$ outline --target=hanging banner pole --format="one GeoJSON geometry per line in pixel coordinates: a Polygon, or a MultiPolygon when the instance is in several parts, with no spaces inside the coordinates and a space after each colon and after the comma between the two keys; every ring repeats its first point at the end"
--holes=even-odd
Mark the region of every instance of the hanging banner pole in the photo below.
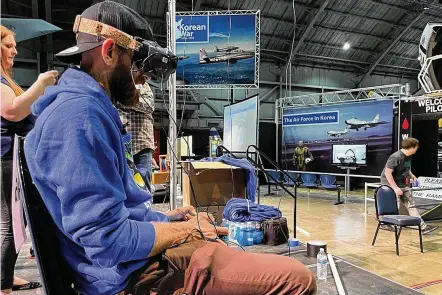
{"type": "MultiPolygon", "coordinates": [[[[177,134],[177,129],[176,122],[177,124],[176,103],[176,73],[171,75],[169,82],[169,138],[171,147],[170,148],[171,150],[169,154],[170,166],[170,205],[172,210],[177,208],[177,204],[177,174],[177,159],[174,157],[177,155],[176,142],[177,134]]],[[[169,50],[174,54],[176,54],[176,0],[168,0],[169,12],[169,17],[168,28],[169,32],[168,45],[169,50]]]]}
{"type": "Polygon", "coordinates": [[[279,166],[280,165],[279,160],[279,147],[280,139],[282,142],[282,139],[279,138],[279,132],[278,128],[279,120],[279,110],[280,112],[278,105],[278,98],[275,102],[275,119],[276,137],[276,156],[275,154],[276,162],[279,166]]]}
{"type": "Polygon", "coordinates": [[[399,103],[398,130],[399,128],[398,137],[398,145],[397,149],[400,150],[402,141],[408,138],[412,137],[412,127],[411,129],[412,121],[412,103],[406,99],[410,96],[409,84],[407,83],[405,87],[405,97],[400,97],[399,103]]]}

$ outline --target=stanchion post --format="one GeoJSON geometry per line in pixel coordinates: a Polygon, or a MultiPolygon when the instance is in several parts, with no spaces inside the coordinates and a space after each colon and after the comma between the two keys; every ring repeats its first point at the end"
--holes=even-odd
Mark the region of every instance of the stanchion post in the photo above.
{"type": "Polygon", "coordinates": [[[276,133],[275,138],[276,136],[276,162],[280,167],[279,158],[279,137],[279,125],[278,127],[279,121],[279,114],[278,99],[276,99],[275,104],[275,119],[276,133]]]}
{"type": "MultiPolygon", "coordinates": [[[[176,175],[177,169],[176,170],[177,160],[174,155],[177,155],[176,149],[177,127],[175,123],[177,122],[176,117],[176,73],[171,75],[169,82],[169,107],[170,111],[169,116],[169,137],[171,145],[170,149],[171,149],[169,157],[170,161],[170,200],[171,210],[176,209],[177,205],[176,199],[177,189],[177,179],[176,175]]],[[[170,51],[174,54],[176,53],[176,25],[175,27],[176,19],[176,0],[168,0],[169,12],[169,24],[168,31],[169,29],[168,47],[170,51]]]]}
{"type": "Polygon", "coordinates": [[[294,232],[294,236],[295,240],[297,236],[296,232],[297,216],[297,187],[295,183],[294,189],[295,187],[294,192],[295,192],[294,195],[295,195],[294,202],[294,222],[293,226],[294,226],[293,228],[294,232]]]}

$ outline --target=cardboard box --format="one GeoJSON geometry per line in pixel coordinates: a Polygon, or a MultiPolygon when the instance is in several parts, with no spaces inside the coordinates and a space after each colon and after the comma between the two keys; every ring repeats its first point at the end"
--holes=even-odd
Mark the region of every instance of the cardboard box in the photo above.
{"type": "Polygon", "coordinates": [[[169,172],[154,172],[152,175],[152,184],[163,184],[169,181],[169,172]]]}
{"type": "Polygon", "coordinates": [[[246,198],[246,181],[245,170],[218,162],[186,162],[182,164],[189,175],[184,171],[182,176],[183,204],[185,206],[191,205],[195,207],[200,206],[199,210],[206,210],[209,206],[209,212],[220,211],[216,214],[219,223],[222,219],[222,212],[228,200],[233,197],[242,198],[246,198]],[[193,196],[190,184],[191,181],[195,194],[195,199],[193,196]],[[213,202],[220,206],[219,211],[217,206],[211,205],[213,202]]]}

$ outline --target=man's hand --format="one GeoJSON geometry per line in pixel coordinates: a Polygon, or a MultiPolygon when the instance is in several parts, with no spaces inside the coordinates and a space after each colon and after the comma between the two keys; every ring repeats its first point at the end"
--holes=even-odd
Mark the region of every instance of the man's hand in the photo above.
{"type": "Polygon", "coordinates": [[[385,175],[387,180],[389,184],[393,189],[397,197],[399,197],[404,194],[403,193],[401,189],[399,188],[394,180],[392,173],[393,173],[393,169],[386,167],[385,168],[385,175]]]}
{"type": "Polygon", "coordinates": [[[187,221],[188,224],[192,229],[191,235],[187,239],[186,241],[199,240],[205,239],[216,239],[218,235],[223,236],[228,235],[229,231],[228,228],[222,227],[215,227],[209,220],[206,213],[199,213],[197,217],[194,217],[187,221]],[[201,235],[201,231],[202,233],[204,235],[201,235]]]}
{"type": "Polygon", "coordinates": [[[398,188],[400,187],[395,187],[394,189],[393,187],[394,193],[395,191],[397,197],[401,196],[402,194],[403,196],[403,192],[402,189],[398,188]]]}
{"type": "Polygon", "coordinates": [[[187,221],[196,215],[196,212],[194,207],[192,206],[187,206],[185,207],[177,208],[177,209],[170,211],[165,212],[165,213],[170,219],[170,221],[187,221]]]}
{"type": "MultiPolygon", "coordinates": [[[[194,217],[185,222],[175,222],[171,223],[167,222],[151,222],[155,229],[155,243],[148,257],[152,257],[161,253],[172,246],[178,245],[184,242],[188,242],[198,240],[208,239],[213,240],[217,238],[217,233],[220,235],[228,235],[228,229],[223,227],[214,227],[209,221],[206,213],[199,213],[198,218],[194,217]]],[[[222,243],[221,239],[216,241],[218,241],[222,243]]],[[[170,214],[175,210],[169,212],[170,214]]]]}

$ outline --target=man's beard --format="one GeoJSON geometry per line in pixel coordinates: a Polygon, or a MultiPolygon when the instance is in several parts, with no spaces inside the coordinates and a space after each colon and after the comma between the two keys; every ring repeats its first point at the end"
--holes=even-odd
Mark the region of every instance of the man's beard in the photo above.
{"type": "Polygon", "coordinates": [[[111,99],[114,102],[118,102],[126,106],[132,106],[136,104],[139,99],[138,91],[135,87],[130,69],[123,64],[118,64],[115,68],[110,77],[109,84],[111,99]]]}

